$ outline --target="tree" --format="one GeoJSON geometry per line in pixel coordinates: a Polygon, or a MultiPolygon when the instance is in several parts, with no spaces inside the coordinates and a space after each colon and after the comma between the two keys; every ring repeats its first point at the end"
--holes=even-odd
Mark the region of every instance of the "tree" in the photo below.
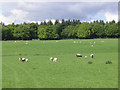
{"type": "Polygon", "coordinates": [[[30,35],[28,25],[25,25],[23,24],[19,26],[14,29],[14,31],[13,35],[15,39],[24,40],[30,39],[30,35]]]}
{"type": "Polygon", "coordinates": [[[6,25],[2,22],[1,21],[0,25],[4,26],[6,25]]]}
{"type": "Polygon", "coordinates": [[[56,27],[54,26],[39,26],[38,29],[38,36],[39,38],[44,40],[53,39],[59,39],[59,36],[56,31],[56,27]]]}
{"type": "Polygon", "coordinates": [[[76,36],[75,27],[71,25],[69,26],[64,29],[63,29],[61,34],[62,38],[66,39],[67,37],[67,39],[70,38],[75,38],[76,36]]]}
{"type": "Polygon", "coordinates": [[[114,37],[118,37],[118,28],[117,24],[113,23],[114,24],[107,24],[105,29],[106,31],[106,33],[107,37],[111,37],[110,38],[114,37]]]}
{"type": "Polygon", "coordinates": [[[59,19],[55,20],[55,25],[58,24],[59,24],[59,20],[57,20],[59,19]]]}
{"type": "Polygon", "coordinates": [[[42,23],[41,21],[40,25],[44,25],[43,21],[42,23]]]}
{"type": "Polygon", "coordinates": [[[63,30],[62,24],[59,23],[55,25],[56,31],[56,32],[59,36],[59,39],[63,37],[61,37],[62,28],[63,30]]]}
{"type": "Polygon", "coordinates": [[[28,27],[29,31],[28,29],[29,35],[29,39],[37,39],[38,37],[37,33],[38,31],[38,25],[34,23],[30,23],[29,25],[28,23],[28,27]]]}
{"type": "Polygon", "coordinates": [[[94,26],[93,24],[92,31],[95,33],[92,33],[92,37],[95,38],[101,38],[105,37],[105,32],[104,25],[98,23],[94,23],[94,26]]]}
{"type": "Polygon", "coordinates": [[[3,26],[2,29],[2,40],[9,40],[13,39],[13,37],[12,30],[7,26],[3,26]]]}
{"type": "Polygon", "coordinates": [[[44,20],[43,25],[47,25],[46,20],[45,22],[44,20]]]}
{"type": "Polygon", "coordinates": [[[91,26],[89,23],[85,22],[81,23],[83,24],[80,24],[77,30],[77,37],[82,38],[90,38],[91,30],[90,32],[91,26]]]}
{"type": "Polygon", "coordinates": [[[50,19],[47,23],[47,25],[53,25],[52,21],[50,19]]]}

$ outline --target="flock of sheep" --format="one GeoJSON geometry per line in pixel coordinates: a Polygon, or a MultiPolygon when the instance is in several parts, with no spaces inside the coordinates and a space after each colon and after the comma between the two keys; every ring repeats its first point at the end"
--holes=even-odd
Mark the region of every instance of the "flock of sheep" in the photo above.
{"type": "MultiPolygon", "coordinates": [[[[82,54],[77,53],[76,56],[78,57],[82,57],[82,54]]],[[[90,57],[93,58],[94,58],[94,54],[91,54],[90,57]]],[[[87,56],[85,56],[85,59],[87,59],[87,56]]]]}
{"type": "MultiPolygon", "coordinates": [[[[57,62],[58,60],[58,58],[56,58],[50,57],[50,61],[57,62]]],[[[77,53],[76,56],[78,57],[82,57],[82,54],[77,53]]],[[[93,58],[94,58],[94,54],[91,54],[90,57],[93,58]]],[[[87,56],[85,56],[85,59],[87,59],[87,56]]]]}
{"type": "Polygon", "coordinates": [[[58,60],[58,58],[54,58],[52,57],[51,56],[50,61],[57,62],[58,60]]]}
{"type": "Polygon", "coordinates": [[[25,62],[24,61],[28,62],[28,59],[20,57],[19,56],[19,61],[25,62]]]}
{"type": "MultiPolygon", "coordinates": [[[[24,63],[24,61],[28,62],[28,59],[20,57],[19,56],[19,61],[23,61],[24,63]]],[[[50,61],[57,62],[58,60],[58,58],[56,58],[50,57],[50,61]]],[[[82,54],[77,53],[76,56],[78,57],[82,57],[82,54]]],[[[93,58],[94,58],[94,54],[91,54],[90,57],[93,58]]],[[[89,57],[85,56],[85,60],[86,59],[89,57]]],[[[28,44],[28,41],[26,41],[26,44],[28,44]]],[[[73,41],[75,42],[73,43],[79,43],[77,42],[73,41]]],[[[93,47],[93,45],[90,46],[93,47]]],[[[100,41],[103,42],[105,41],[100,41]]],[[[57,40],[56,42],[58,42],[57,40]]],[[[16,42],[16,41],[15,40],[15,42],[16,42]]],[[[81,42],[80,41],[80,43],[81,43],[81,42]]],[[[91,42],[90,41],[90,43],[91,43],[91,42]]],[[[94,41],[94,43],[95,43],[95,42],[94,41]]]]}

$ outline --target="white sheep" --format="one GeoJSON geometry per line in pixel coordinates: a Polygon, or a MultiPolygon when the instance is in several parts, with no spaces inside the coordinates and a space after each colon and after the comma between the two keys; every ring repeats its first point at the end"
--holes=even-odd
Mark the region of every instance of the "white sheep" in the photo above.
{"type": "Polygon", "coordinates": [[[51,56],[50,61],[53,61],[53,57],[52,58],[51,56]]]}
{"type": "Polygon", "coordinates": [[[22,58],[22,61],[25,61],[25,58],[22,58]]]}
{"type": "Polygon", "coordinates": [[[94,58],[94,54],[91,54],[90,57],[93,58],[94,58]]]}
{"type": "Polygon", "coordinates": [[[22,59],[23,58],[19,57],[19,61],[22,61],[22,59]]]}
{"type": "Polygon", "coordinates": [[[28,62],[28,59],[26,59],[26,62],[28,62]]]}
{"type": "Polygon", "coordinates": [[[57,62],[58,60],[59,59],[55,58],[54,57],[53,62],[57,62]]]}
{"type": "Polygon", "coordinates": [[[24,43],[27,44],[29,43],[24,43]]]}
{"type": "Polygon", "coordinates": [[[93,47],[93,45],[90,46],[93,47]]]}
{"type": "Polygon", "coordinates": [[[82,57],[82,55],[78,53],[75,55],[78,57],[82,57]]]}
{"type": "Polygon", "coordinates": [[[85,56],[85,59],[87,59],[87,56],[85,56]]]}

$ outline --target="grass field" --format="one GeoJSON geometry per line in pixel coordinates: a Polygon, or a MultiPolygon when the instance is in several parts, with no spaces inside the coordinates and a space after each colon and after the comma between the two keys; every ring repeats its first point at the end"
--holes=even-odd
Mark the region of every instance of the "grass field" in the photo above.
{"type": "Polygon", "coordinates": [[[81,39],[83,40],[58,40],[58,42],[55,40],[42,41],[40,40],[28,41],[28,44],[26,44],[26,41],[16,41],[18,42],[12,41],[3,41],[2,44],[2,88],[117,88],[118,86],[118,39],[81,39]],[[29,62],[21,62],[17,59],[20,57],[24,57],[29,59],[29,62]],[[51,57],[56,57],[58,58],[58,62],[52,62],[48,59],[51,57]],[[76,53],[80,53],[83,55],[82,59],[81,57],[75,57],[76,53]],[[91,53],[95,53],[95,57],[93,59],[89,57],[91,53]],[[112,61],[112,64],[105,64],[106,60],[107,61],[112,61]],[[88,60],[93,62],[93,64],[88,64],[88,60]],[[83,57],[88,56],[87,60],[83,57]],[[103,41],[104,40],[104,42],[100,42],[103,41]],[[93,45],[93,47],[90,46],[93,45]]]}

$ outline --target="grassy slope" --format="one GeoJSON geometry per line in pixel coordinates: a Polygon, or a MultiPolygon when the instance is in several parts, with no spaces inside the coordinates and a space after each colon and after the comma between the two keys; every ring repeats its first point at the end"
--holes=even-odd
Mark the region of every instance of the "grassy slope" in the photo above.
{"type": "Polygon", "coordinates": [[[3,88],[69,88],[100,88],[114,88],[118,87],[118,40],[116,39],[104,39],[105,42],[101,42],[102,39],[89,39],[85,40],[59,40],[56,44],[56,41],[29,41],[27,46],[24,41],[19,42],[9,41],[3,41],[3,63],[2,61],[3,67],[3,73],[2,84],[3,88]],[[88,59],[87,60],[83,58],[77,58],[75,55],[77,52],[83,54],[83,56],[87,55],[88,59]],[[51,62],[50,63],[49,59],[52,55],[52,57],[56,57],[60,60],[57,63],[51,62]],[[19,62],[18,59],[21,56],[29,59],[29,62],[19,62]],[[106,66],[105,62],[109,60],[110,60],[114,63],[106,66]],[[95,57],[96,58],[92,59],[88,56],[92,53],[95,53],[95,57]],[[94,47],[89,47],[91,46],[90,41],[95,41],[94,47]],[[93,64],[88,64],[88,61],[93,61],[93,64]],[[73,43],[74,41],[78,41],[78,43],[73,43]]]}

